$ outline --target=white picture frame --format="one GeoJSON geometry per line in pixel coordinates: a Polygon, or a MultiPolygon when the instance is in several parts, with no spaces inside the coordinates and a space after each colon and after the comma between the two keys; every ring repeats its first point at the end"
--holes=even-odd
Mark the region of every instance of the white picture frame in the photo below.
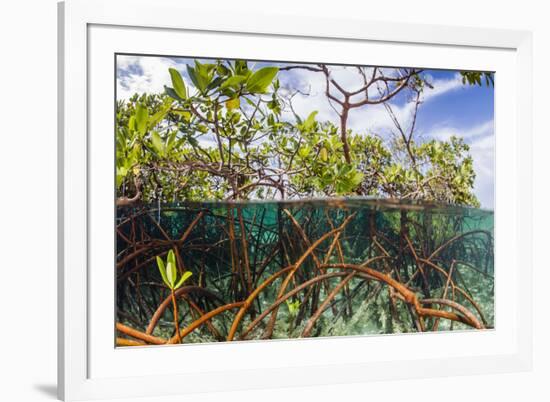
{"type": "Polygon", "coordinates": [[[530,32],[348,20],[325,20],[301,16],[285,16],[265,11],[261,16],[243,13],[216,15],[205,5],[189,9],[179,0],[69,0],[59,4],[59,239],[58,386],[59,398],[66,400],[159,396],[186,393],[357,382],[376,380],[529,370],[532,362],[531,273],[532,214],[531,153],[532,38],[530,32]],[[111,166],[100,162],[110,158],[113,150],[97,151],[113,140],[96,134],[114,123],[108,116],[111,99],[105,99],[113,89],[105,84],[114,80],[112,65],[105,62],[114,53],[123,51],[156,54],[176,54],[178,35],[192,35],[199,45],[207,43],[205,35],[218,41],[231,35],[235,48],[226,47],[228,55],[255,55],[283,59],[285,54],[302,49],[305,40],[314,48],[319,43],[335,47],[331,57],[337,62],[362,45],[380,49],[380,57],[395,65],[415,65],[414,54],[432,55],[428,67],[455,67],[451,61],[460,55],[462,66],[485,67],[498,66],[496,92],[501,84],[505,88],[497,98],[496,214],[497,318],[499,324],[494,331],[452,334],[423,334],[416,336],[331,338],[300,341],[233,343],[192,348],[178,347],[114,350],[114,346],[101,341],[103,331],[113,327],[112,315],[106,313],[113,300],[97,297],[102,278],[95,266],[112,251],[100,243],[102,237],[109,238],[96,218],[107,225],[112,217],[111,166]],[[210,363],[181,369],[166,364],[164,370],[156,369],[159,363],[168,362],[168,353],[174,353],[190,362],[202,360],[210,363]],[[132,370],[136,359],[152,363],[149,372],[132,370]],[[385,46],[402,49],[394,59],[383,53],[385,46]],[[512,178],[506,190],[498,184],[498,175],[512,178]],[[453,353],[441,351],[451,335],[455,349],[453,353]],[[497,286],[506,287],[508,298],[499,300],[497,286]],[[365,350],[347,359],[340,355],[347,350],[365,350]],[[238,353],[242,365],[224,365],[238,353]],[[391,348],[397,351],[393,354],[373,352],[391,348]],[[396,353],[412,348],[418,352],[403,354],[396,353]],[[162,46],[154,41],[165,38],[162,46]],[[256,46],[261,42],[272,46],[256,46]]]}

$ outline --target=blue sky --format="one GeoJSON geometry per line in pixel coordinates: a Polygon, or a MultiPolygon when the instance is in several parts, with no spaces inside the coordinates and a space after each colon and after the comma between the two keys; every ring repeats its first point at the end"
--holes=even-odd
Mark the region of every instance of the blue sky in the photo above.
{"type": "MultiPolygon", "coordinates": [[[[423,101],[417,119],[415,138],[422,140],[436,139],[445,140],[454,135],[461,137],[470,145],[470,153],[473,157],[476,176],[474,191],[484,208],[494,209],[494,88],[485,86],[480,87],[464,85],[457,71],[435,70],[426,70],[434,89],[425,90],[423,101]]],[[[185,71],[185,64],[193,62],[192,59],[149,56],[119,56],[117,58],[117,99],[124,99],[136,93],[162,93],[165,85],[170,85],[169,67],[177,68],[182,74],[187,85],[192,87],[185,71]]],[[[317,120],[337,121],[337,115],[330,106],[324,94],[324,79],[322,74],[303,70],[293,70],[280,73],[279,78],[283,87],[299,87],[309,95],[296,95],[293,100],[293,107],[300,116],[307,116],[312,110],[318,110],[317,120]]],[[[383,105],[369,105],[351,111],[348,124],[350,128],[359,133],[365,132],[388,136],[393,125],[383,105]]],[[[360,77],[354,68],[336,66],[332,68],[335,79],[347,89],[354,89],[360,86],[360,77]]],[[[391,105],[398,119],[406,126],[412,115],[411,105],[403,95],[391,99],[391,105]]]]}

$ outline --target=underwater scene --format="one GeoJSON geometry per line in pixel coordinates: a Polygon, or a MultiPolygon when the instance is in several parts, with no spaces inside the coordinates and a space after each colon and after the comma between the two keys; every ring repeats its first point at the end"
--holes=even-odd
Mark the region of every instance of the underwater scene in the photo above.
{"type": "Polygon", "coordinates": [[[116,298],[115,345],[119,347],[414,333],[489,330],[494,329],[494,72],[399,67],[125,54],[116,54],[115,209],[116,254],[114,263],[116,298]]]}
{"type": "Polygon", "coordinates": [[[447,207],[439,205],[366,199],[340,199],[297,202],[200,203],[164,205],[159,208],[120,210],[117,228],[118,237],[117,284],[118,345],[208,342],[352,335],[390,334],[408,332],[493,328],[494,280],[493,249],[493,212],[471,208],[447,207]],[[177,283],[188,271],[193,274],[172,292],[169,278],[164,278],[157,266],[157,258],[170,261],[168,254],[173,254],[174,270],[171,277],[177,283]],[[180,300],[175,318],[171,293],[180,300]]]}

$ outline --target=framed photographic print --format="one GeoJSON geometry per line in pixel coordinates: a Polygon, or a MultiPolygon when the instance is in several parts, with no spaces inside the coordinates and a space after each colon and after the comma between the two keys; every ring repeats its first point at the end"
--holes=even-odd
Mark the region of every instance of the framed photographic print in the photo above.
{"type": "Polygon", "coordinates": [[[530,278],[531,192],[531,35],[525,32],[359,21],[329,21],[293,16],[216,15],[205,7],[191,10],[175,1],[70,1],[60,4],[59,227],[59,394],[64,400],[157,396],[186,393],[525,370],[531,366],[530,278]]]}

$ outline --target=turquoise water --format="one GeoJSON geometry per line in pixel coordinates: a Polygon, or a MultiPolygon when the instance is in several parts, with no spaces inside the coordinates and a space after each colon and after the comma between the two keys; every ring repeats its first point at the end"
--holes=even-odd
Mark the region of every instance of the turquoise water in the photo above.
{"type": "Polygon", "coordinates": [[[246,309],[238,319],[239,306],[224,310],[185,335],[183,342],[210,342],[232,340],[385,334],[409,332],[494,328],[494,298],[493,211],[429,203],[354,198],[343,199],[278,202],[200,202],[144,206],[132,209],[119,209],[117,219],[117,320],[123,324],[162,339],[174,337],[173,309],[166,307],[151,330],[151,319],[170,293],[162,283],[155,259],[156,255],[165,256],[170,249],[178,252],[178,270],[193,272],[184,294],[177,295],[179,328],[188,328],[206,313],[247,300],[246,309]]]}

